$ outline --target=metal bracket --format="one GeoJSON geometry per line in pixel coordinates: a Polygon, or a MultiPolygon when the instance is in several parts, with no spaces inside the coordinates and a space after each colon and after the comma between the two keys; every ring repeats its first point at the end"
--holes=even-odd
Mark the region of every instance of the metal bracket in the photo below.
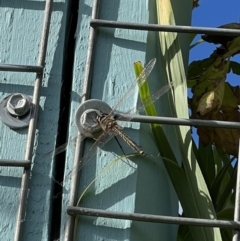
{"type": "Polygon", "coordinates": [[[28,96],[20,93],[16,93],[9,95],[3,99],[0,103],[0,118],[4,124],[8,126],[12,129],[20,129],[28,127],[31,117],[33,113],[33,106],[31,97],[28,96]]]}
{"type": "Polygon", "coordinates": [[[100,126],[96,120],[98,116],[102,113],[109,114],[112,110],[110,106],[104,102],[100,100],[96,99],[92,99],[86,101],[79,106],[76,112],[75,117],[75,122],[79,132],[82,133],[86,136],[92,138],[97,139],[98,137],[102,132],[101,126],[100,126]]]}

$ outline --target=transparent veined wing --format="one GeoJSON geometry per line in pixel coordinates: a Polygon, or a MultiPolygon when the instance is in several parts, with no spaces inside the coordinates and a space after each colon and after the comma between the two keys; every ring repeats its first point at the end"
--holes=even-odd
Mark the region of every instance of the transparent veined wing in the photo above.
{"type": "Polygon", "coordinates": [[[138,112],[144,110],[144,108],[148,107],[148,106],[156,101],[162,96],[170,90],[174,85],[173,82],[162,87],[157,91],[153,94],[152,93],[151,97],[144,101],[144,103],[140,103],[136,108],[133,108],[127,111],[128,112],[121,113],[117,113],[117,120],[121,121],[121,119],[127,120],[131,120],[132,117],[127,115],[133,112],[137,113],[138,112]]]}
{"type": "Polygon", "coordinates": [[[83,134],[79,133],[78,135],[71,139],[67,142],[66,143],[59,146],[55,149],[50,151],[43,156],[43,158],[47,158],[48,157],[57,155],[66,150],[68,146],[75,143],[77,139],[78,138],[80,138],[81,142],[82,141],[88,136],[86,136],[83,134]]]}
{"type": "MultiPolygon", "coordinates": [[[[125,102],[131,95],[132,95],[135,90],[135,86],[137,86],[137,84],[140,88],[144,83],[147,77],[148,77],[156,63],[156,59],[155,58],[149,61],[149,62],[145,67],[140,74],[138,78],[135,79],[129,88],[127,92],[124,94],[113,108],[111,113],[108,115],[111,115],[115,109],[116,109],[120,106],[124,99],[125,102]]],[[[66,150],[69,144],[70,145],[71,143],[75,143],[78,137],[82,139],[80,140],[83,141],[86,137],[85,135],[80,133],[80,134],[75,137],[66,143],[47,153],[43,156],[43,158],[58,154],[66,150]]]]}
{"type": "Polygon", "coordinates": [[[118,101],[114,106],[112,109],[112,113],[111,111],[110,116],[114,111],[115,110],[121,105],[123,101],[125,101],[130,97],[131,97],[135,90],[135,87],[138,86],[139,86],[139,88],[143,85],[146,79],[152,71],[152,70],[154,67],[156,62],[156,58],[155,58],[151,60],[150,60],[148,64],[146,66],[142,71],[139,76],[135,79],[128,89],[118,101]]]}

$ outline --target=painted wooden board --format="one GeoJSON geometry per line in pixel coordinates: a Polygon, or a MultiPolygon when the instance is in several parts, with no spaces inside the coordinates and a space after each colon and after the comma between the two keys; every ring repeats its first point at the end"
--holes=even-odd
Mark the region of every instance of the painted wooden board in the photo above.
{"type": "MultiPolygon", "coordinates": [[[[26,215],[23,221],[23,227],[22,240],[26,241],[39,240],[51,240],[49,236],[50,230],[50,226],[52,194],[52,177],[53,166],[52,157],[44,158],[42,156],[55,147],[58,123],[60,92],[62,77],[62,70],[64,51],[64,44],[66,36],[66,28],[68,1],[60,0],[54,1],[51,23],[50,34],[48,44],[43,86],[41,92],[41,96],[39,114],[36,134],[35,151],[33,159],[32,170],[26,209],[26,215]]],[[[7,64],[17,64],[36,65],[38,54],[43,21],[43,17],[45,5],[45,1],[32,1],[0,0],[0,62],[7,64]]],[[[0,180],[0,240],[13,240],[16,223],[16,213],[19,202],[19,192],[22,172],[22,168],[15,168],[1,167],[0,180]]],[[[0,121],[0,148],[1,146],[0,158],[13,159],[24,159],[24,155],[26,143],[27,129],[16,131],[11,130],[0,121]]],[[[0,100],[12,93],[20,92],[31,96],[33,92],[33,87],[35,78],[35,74],[0,72],[0,100]]]]}
{"type": "MultiPolygon", "coordinates": [[[[178,204],[176,196],[161,159],[157,158],[142,158],[138,156],[130,160],[130,164],[120,161],[107,170],[88,190],[81,202],[81,206],[106,210],[177,216],[178,212],[178,204]]],[[[133,63],[140,60],[145,63],[159,54],[157,34],[144,31],[100,28],[98,31],[93,60],[94,66],[90,98],[105,100],[112,107],[128,89],[134,79],[133,63]]],[[[97,218],[81,217],[79,221],[78,232],[78,240],[168,240],[176,240],[177,226],[160,224],[144,223],[97,218]]],[[[74,121],[75,112],[81,101],[82,84],[87,53],[89,32],[89,23],[91,16],[92,0],[79,1],[78,27],[76,33],[76,43],[72,97],[69,138],[72,138],[78,134],[74,121]]],[[[115,21],[124,21],[136,23],[156,23],[155,8],[154,1],[136,0],[123,0],[119,1],[101,0],[100,5],[100,18],[115,21]]],[[[95,157],[82,168],[79,187],[79,195],[84,191],[90,182],[96,178],[104,167],[122,153],[117,144],[112,140],[102,148],[98,150],[95,157]]],[[[124,122],[125,132],[149,154],[157,156],[157,152],[148,124],[130,123],[124,122]]],[[[161,75],[161,60],[157,58],[157,64],[149,79],[152,90],[156,90],[165,84],[164,80],[161,75]]],[[[65,182],[64,190],[62,217],[62,234],[64,233],[66,218],[66,211],[69,195],[69,182],[65,182]]],[[[137,88],[133,95],[122,103],[120,111],[125,111],[136,106],[138,102],[137,88]]],[[[160,99],[157,103],[159,114],[165,116],[169,115],[168,106],[168,99],[167,95],[160,99]]],[[[74,157],[74,147],[68,146],[66,173],[71,170],[74,157]]],[[[173,127],[166,127],[166,132],[173,147],[177,145],[173,127]]],[[[190,26],[190,17],[183,13],[177,16],[177,23],[190,26]]],[[[93,143],[90,139],[86,144],[85,154],[93,143]]],[[[133,152],[122,142],[126,154],[133,152]]],[[[185,7],[191,8],[190,1],[184,1],[185,7]]],[[[189,36],[183,36],[181,41],[186,43],[189,36]]],[[[187,64],[188,54],[185,48],[185,64],[187,64]]]]}
{"type": "MultiPolygon", "coordinates": [[[[60,91],[62,78],[62,69],[64,54],[64,46],[67,34],[66,28],[68,1],[54,1],[43,86],[41,93],[41,97],[35,147],[26,213],[22,238],[24,240],[49,240],[50,224],[53,180],[52,176],[53,166],[52,157],[43,158],[44,154],[55,148],[59,110],[60,91]]],[[[170,215],[177,215],[178,207],[177,200],[161,160],[155,158],[147,159],[137,157],[128,163],[119,162],[94,183],[83,199],[82,206],[117,211],[170,215]]],[[[94,67],[91,97],[105,100],[112,107],[128,88],[134,79],[132,64],[136,61],[140,60],[144,63],[155,57],[158,51],[156,34],[131,30],[111,29],[99,29],[94,56],[94,67]]],[[[1,42],[0,59],[1,63],[24,64],[32,65],[36,64],[41,33],[45,1],[29,1],[1,0],[0,5],[1,42]]],[[[176,226],[139,223],[135,222],[87,218],[80,218],[79,235],[82,240],[155,240],[159,237],[163,240],[174,240],[176,233],[176,226]]],[[[74,114],[81,100],[82,81],[84,72],[91,14],[92,0],[86,0],[79,3],[78,25],[75,38],[76,44],[72,96],[71,115],[69,121],[69,138],[74,137],[77,133],[74,121],[74,114]]],[[[0,228],[0,240],[13,240],[18,202],[18,196],[21,180],[22,168],[3,168],[0,173],[0,207],[1,211],[0,228]]],[[[155,7],[153,1],[122,0],[115,1],[103,0],[100,6],[100,18],[104,19],[142,23],[154,22],[156,17],[151,13],[155,7]]],[[[102,168],[122,153],[117,144],[112,141],[98,151],[96,157],[83,168],[80,182],[79,193],[82,193],[86,186],[101,172],[102,168]]],[[[0,141],[1,151],[0,158],[22,159],[24,155],[27,130],[13,131],[0,122],[0,141]]],[[[35,74],[0,72],[0,100],[12,93],[19,92],[32,95],[35,74]]],[[[148,125],[136,123],[124,123],[126,133],[142,146],[145,151],[156,156],[157,152],[148,125]]],[[[160,88],[164,83],[161,77],[161,66],[159,58],[155,69],[149,79],[153,90],[160,88]]],[[[68,200],[69,186],[65,185],[64,190],[62,216],[62,234],[64,229],[68,200]]],[[[122,104],[120,110],[124,111],[135,106],[138,101],[137,89],[133,96],[122,104]]],[[[167,95],[158,102],[159,114],[168,116],[167,101],[167,95]]],[[[72,168],[71,164],[74,156],[74,146],[68,148],[66,174],[72,168]]],[[[167,134],[172,137],[172,145],[176,145],[172,132],[172,128],[166,127],[167,134]]],[[[189,16],[185,16],[185,21],[178,24],[189,25],[189,16]]],[[[121,143],[126,153],[132,152],[122,141],[121,143]]],[[[86,143],[86,151],[93,142],[91,140],[86,143]]]]}

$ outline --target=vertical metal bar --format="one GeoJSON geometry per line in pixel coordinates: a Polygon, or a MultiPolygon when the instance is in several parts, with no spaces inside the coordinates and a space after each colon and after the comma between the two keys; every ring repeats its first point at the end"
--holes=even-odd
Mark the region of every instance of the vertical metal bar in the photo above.
{"type": "MultiPolygon", "coordinates": [[[[28,132],[26,148],[25,159],[31,160],[32,156],[33,149],[34,143],[37,120],[39,102],[40,98],[40,92],[42,81],[43,75],[42,73],[36,75],[35,85],[34,86],[33,99],[32,103],[33,103],[35,108],[34,111],[33,116],[30,121],[28,132]]],[[[16,226],[14,240],[17,241],[21,240],[21,236],[22,226],[25,215],[25,209],[27,200],[28,186],[30,174],[30,168],[25,168],[23,172],[20,194],[20,201],[17,214],[16,226]]],[[[45,62],[46,51],[50,25],[51,16],[53,0],[46,0],[45,10],[44,17],[42,33],[39,52],[38,63],[39,66],[43,66],[45,62]]]]}
{"type": "MultiPolygon", "coordinates": [[[[239,221],[240,219],[240,167],[239,163],[237,163],[238,167],[237,168],[237,178],[236,185],[235,200],[234,217],[234,221],[239,221]]],[[[233,241],[239,241],[240,239],[240,230],[238,229],[239,230],[234,230],[233,241]]],[[[238,160],[240,160],[240,140],[239,138],[239,143],[238,156],[238,160]]]]}
{"type": "MultiPolygon", "coordinates": [[[[83,87],[82,102],[84,102],[89,98],[91,82],[92,62],[94,45],[96,34],[96,29],[90,26],[89,43],[87,52],[87,56],[85,68],[85,72],[83,84],[83,87]]],[[[71,184],[69,198],[69,204],[70,206],[74,206],[76,202],[78,181],[79,177],[78,172],[78,168],[74,168],[73,172],[72,173],[71,184]]],[[[73,234],[74,223],[75,217],[73,216],[68,216],[66,223],[65,229],[64,240],[67,241],[72,240],[73,234]]],[[[81,158],[82,157],[83,143],[79,137],[76,144],[76,146],[73,166],[76,166],[81,158]]],[[[92,10],[92,20],[97,18],[98,16],[99,6],[100,0],[94,0],[92,10]]]]}

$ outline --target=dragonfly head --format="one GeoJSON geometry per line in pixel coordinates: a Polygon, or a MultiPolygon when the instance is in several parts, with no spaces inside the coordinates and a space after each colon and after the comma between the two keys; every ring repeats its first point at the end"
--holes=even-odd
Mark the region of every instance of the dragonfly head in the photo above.
{"type": "Polygon", "coordinates": [[[82,126],[85,132],[86,134],[86,132],[91,134],[91,136],[89,135],[90,138],[92,135],[95,139],[104,129],[105,131],[105,125],[102,124],[104,118],[105,119],[108,115],[99,110],[93,109],[89,109],[84,112],[83,113],[80,120],[82,126]]]}

